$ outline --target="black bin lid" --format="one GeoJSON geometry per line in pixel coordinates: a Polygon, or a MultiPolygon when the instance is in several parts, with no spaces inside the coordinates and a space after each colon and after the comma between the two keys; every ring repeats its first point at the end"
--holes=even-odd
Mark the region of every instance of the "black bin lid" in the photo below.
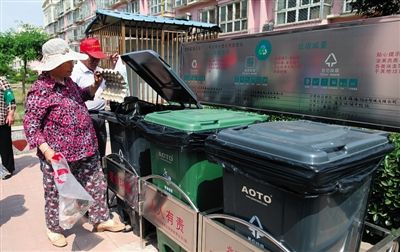
{"type": "Polygon", "coordinates": [[[144,50],[142,51],[137,51],[124,54],[121,56],[122,60],[128,64],[140,77],[144,80],[164,99],[169,102],[175,102],[181,104],[193,104],[200,108],[200,104],[198,103],[196,95],[193,92],[187,85],[155,51],[151,50],[144,50]]]}
{"type": "Polygon", "coordinates": [[[250,152],[264,153],[266,157],[273,157],[293,163],[301,163],[309,165],[321,165],[325,163],[329,163],[367,152],[374,151],[377,147],[388,144],[388,138],[381,132],[327,124],[300,120],[302,121],[271,122],[256,124],[243,129],[229,129],[221,131],[217,136],[218,140],[234,145],[238,148],[247,150],[250,152]]]}

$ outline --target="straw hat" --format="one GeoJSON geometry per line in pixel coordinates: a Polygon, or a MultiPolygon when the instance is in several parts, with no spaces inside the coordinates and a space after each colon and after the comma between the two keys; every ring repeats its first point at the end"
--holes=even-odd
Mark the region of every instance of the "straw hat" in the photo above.
{"type": "Polygon", "coordinates": [[[42,51],[43,57],[41,61],[34,64],[32,66],[33,69],[39,71],[49,71],[54,69],[65,62],[69,61],[78,60],[85,60],[89,58],[86,54],[78,53],[69,48],[68,43],[64,40],[59,38],[49,39],[46,43],[44,43],[42,47],[42,51]]]}

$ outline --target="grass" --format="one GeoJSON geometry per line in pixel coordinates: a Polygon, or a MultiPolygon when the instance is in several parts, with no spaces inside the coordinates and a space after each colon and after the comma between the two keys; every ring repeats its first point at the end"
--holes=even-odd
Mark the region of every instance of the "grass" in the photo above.
{"type": "MultiPolygon", "coordinates": [[[[22,125],[22,122],[25,111],[24,105],[25,97],[23,94],[22,89],[22,84],[20,83],[16,84],[11,84],[12,90],[13,90],[16,101],[17,108],[16,110],[15,121],[14,126],[18,126],[22,125]]],[[[31,84],[26,84],[26,88],[25,92],[27,93],[31,86],[31,84]]]]}

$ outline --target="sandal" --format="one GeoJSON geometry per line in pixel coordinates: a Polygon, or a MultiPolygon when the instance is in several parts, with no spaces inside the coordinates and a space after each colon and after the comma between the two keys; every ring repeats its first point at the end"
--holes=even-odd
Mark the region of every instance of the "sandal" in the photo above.
{"type": "Polygon", "coordinates": [[[48,238],[53,245],[57,247],[63,247],[67,245],[67,242],[65,236],[63,234],[59,233],[52,232],[51,230],[47,229],[47,234],[48,238]]]}
{"type": "Polygon", "coordinates": [[[107,221],[94,225],[94,227],[93,231],[96,232],[110,231],[111,232],[117,232],[121,231],[125,229],[125,224],[121,223],[122,222],[117,222],[112,219],[107,220],[107,221]]]}

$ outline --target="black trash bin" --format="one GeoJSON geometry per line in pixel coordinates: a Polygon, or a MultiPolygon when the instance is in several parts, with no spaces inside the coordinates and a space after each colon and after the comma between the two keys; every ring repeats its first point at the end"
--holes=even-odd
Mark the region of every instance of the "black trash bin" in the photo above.
{"type": "MultiPolygon", "coordinates": [[[[119,180],[121,180],[121,174],[125,174],[129,171],[113,164],[119,163],[126,168],[131,169],[131,172],[143,177],[151,174],[150,144],[137,129],[137,123],[142,120],[145,115],[152,112],[168,110],[180,110],[188,108],[197,109],[201,107],[195,95],[182,79],[174,73],[172,69],[156,52],[149,50],[144,50],[125,54],[121,56],[122,60],[156,91],[163,101],[167,101],[154,104],[140,100],[136,97],[125,97],[124,102],[119,104],[113,102],[112,111],[102,111],[99,116],[108,121],[110,136],[111,152],[123,158],[109,157],[112,161],[106,166],[114,168],[106,173],[110,189],[120,197],[117,200],[117,205],[128,215],[135,234],[139,234],[139,226],[138,222],[139,218],[136,212],[132,212],[132,207],[127,199],[121,198],[119,192],[125,190],[119,184],[115,184],[115,173],[119,174],[119,180]],[[126,161],[130,164],[126,167],[126,161]]],[[[146,235],[148,230],[154,230],[146,220],[145,231],[146,235]]]]}
{"type": "MultiPolygon", "coordinates": [[[[245,220],[265,230],[293,251],[299,252],[358,251],[366,209],[367,200],[373,175],[385,154],[392,150],[386,135],[380,132],[306,121],[292,121],[288,122],[274,122],[257,124],[242,128],[223,130],[206,140],[206,150],[209,159],[224,166],[223,182],[224,190],[224,212],[245,220]]],[[[274,251],[274,246],[266,241],[257,231],[225,223],[259,246],[274,251]]]]}
{"type": "Polygon", "coordinates": [[[135,52],[127,53],[121,56],[122,60],[131,68],[148,84],[154,89],[161,98],[167,102],[166,104],[162,103],[154,104],[140,100],[136,97],[125,97],[124,102],[120,104],[113,103],[113,111],[105,111],[101,112],[100,116],[108,121],[109,125],[110,134],[111,152],[119,155],[132,164],[139,176],[151,175],[149,151],[149,145],[140,132],[136,128],[137,123],[146,115],[153,112],[168,110],[179,110],[187,108],[201,108],[195,95],[183,80],[175,74],[171,67],[155,52],[151,50],[144,50],[135,52]]]}

